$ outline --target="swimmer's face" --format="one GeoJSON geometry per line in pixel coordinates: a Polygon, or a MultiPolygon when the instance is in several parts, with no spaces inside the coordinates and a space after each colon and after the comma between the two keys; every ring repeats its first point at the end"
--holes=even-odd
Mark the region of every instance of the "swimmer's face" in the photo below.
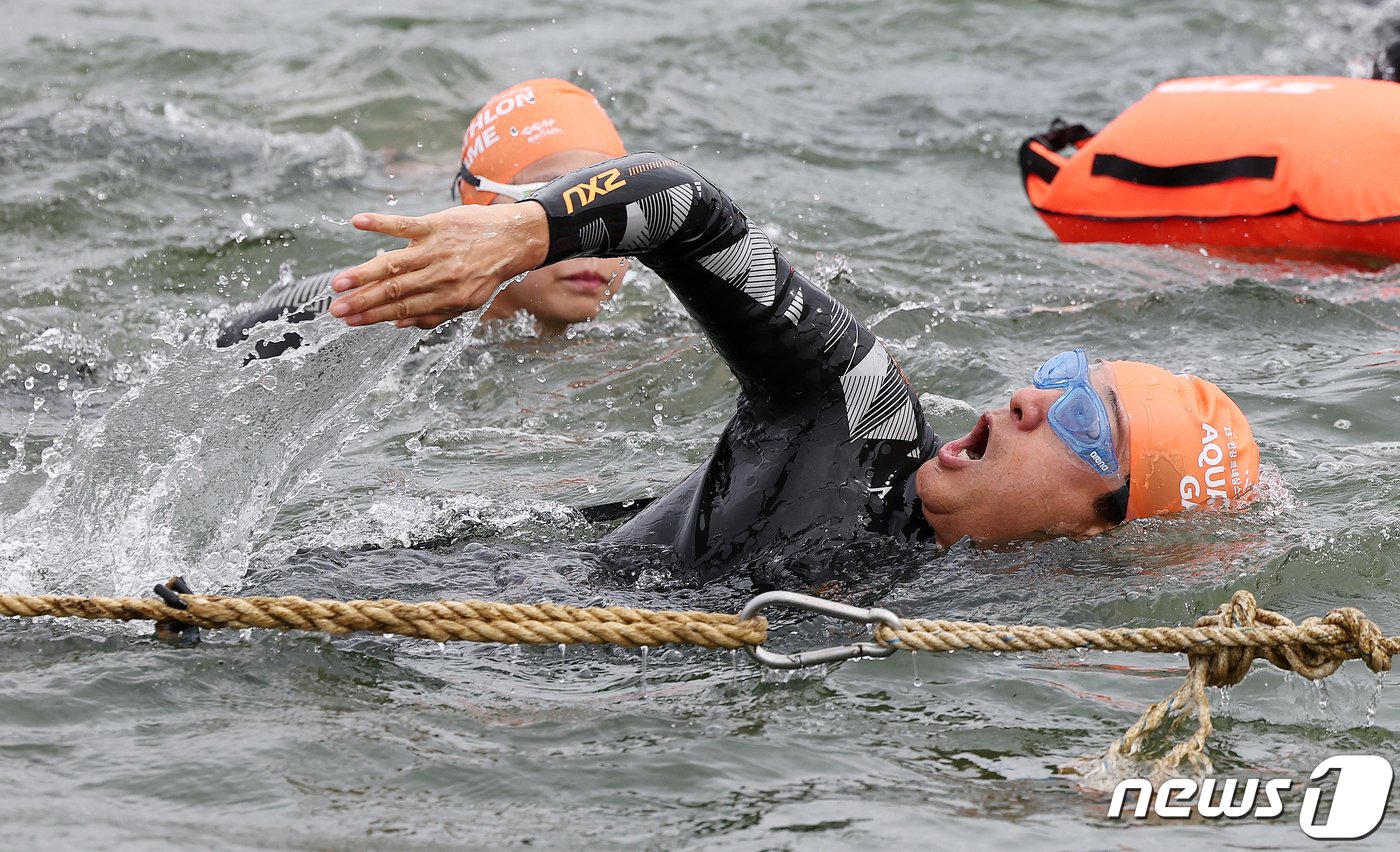
{"type": "Polygon", "coordinates": [[[1127,422],[1113,400],[1116,389],[1110,366],[1100,363],[1090,370],[1090,381],[1110,410],[1114,442],[1120,462],[1120,475],[1104,478],[1078,457],[1052,429],[1045,415],[1064,390],[1025,387],[1014,392],[1006,408],[986,411],[969,434],[947,444],[918,470],[916,487],[924,515],[934,528],[939,545],[946,547],[967,536],[982,546],[1061,536],[1088,536],[1112,527],[1100,518],[1094,506],[1095,500],[1118,489],[1128,474],[1127,422]]]}
{"type": "MultiPolygon", "coordinates": [[[[496,298],[485,316],[489,319],[507,318],[523,310],[535,317],[539,334],[561,334],[569,324],[591,320],[599,313],[601,304],[611,299],[620,289],[623,277],[630,267],[630,261],[617,258],[579,258],[565,261],[530,272],[524,279],[511,284],[496,298]]],[[[512,183],[532,183],[551,180],[569,172],[611,159],[611,155],[588,150],[569,150],[546,157],[523,170],[513,179],[512,183]]],[[[498,196],[492,203],[515,203],[498,196]]]]}

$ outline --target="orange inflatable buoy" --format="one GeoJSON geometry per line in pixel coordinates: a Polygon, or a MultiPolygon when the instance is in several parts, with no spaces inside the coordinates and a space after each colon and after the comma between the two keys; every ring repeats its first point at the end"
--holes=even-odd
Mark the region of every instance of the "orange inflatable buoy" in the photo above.
{"type": "Polygon", "coordinates": [[[1360,255],[1400,262],[1400,84],[1388,81],[1332,77],[1225,76],[1179,79],[1162,83],[1096,134],[1056,119],[1047,132],[1028,138],[1019,151],[1023,182],[1030,203],[1060,240],[1067,242],[1116,242],[1194,245],[1255,250],[1284,255],[1360,255]],[[1069,157],[1058,152],[1073,147],[1069,157]]]}

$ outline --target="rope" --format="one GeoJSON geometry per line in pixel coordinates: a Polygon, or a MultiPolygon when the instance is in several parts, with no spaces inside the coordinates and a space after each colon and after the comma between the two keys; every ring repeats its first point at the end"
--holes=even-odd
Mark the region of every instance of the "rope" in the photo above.
{"type": "MultiPolygon", "coordinates": [[[[1400,637],[1389,637],[1357,608],[1340,608],[1297,624],[1282,615],[1260,608],[1252,594],[1239,590],[1216,613],[1200,618],[1194,626],[1097,629],[910,619],[875,618],[869,611],[807,599],[841,610],[836,616],[875,624],[872,637],[879,646],[912,651],[955,651],[1012,652],[1086,648],[1114,651],[1187,653],[1190,667],[1184,683],[1168,698],[1151,706],[1104,754],[1072,766],[1090,786],[1111,787],[1135,761],[1149,739],[1194,716],[1195,729],[1152,764],[1152,776],[1159,779],[1179,774],[1183,766],[1202,776],[1212,773],[1205,746],[1212,730],[1207,687],[1226,687],[1242,681],[1257,658],[1315,681],[1333,674],[1346,659],[1362,659],[1373,672],[1387,672],[1400,648],[1400,637]]],[[[527,644],[610,644],[629,647],[681,644],[720,649],[757,648],[767,642],[768,626],[766,618],[691,611],[660,611],[623,607],[589,608],[544,603],[531,605],[468,600],[407,603],[395,600],[309,600],[298,597],[236,597],[176,593],[174,579],[160,599],[0,594],[0,616],[31,618],[45,616],[117,620],[145,620],[204,628],[253,628],[317,631],[340,635],[366,631],[434,640],[527,644]]]]}
{"type": "Polygon", "coordinates": [[[309,600],[298,597],[231,597],[212,595],[178,595],[188,609],[175,609],[159,599],[5,594],[0,595],[0,615],[31,618],[45,616],[132,621],[176,622],[202,628],[263,629],[319,631],[339,635],[363,631],[392,634],[438,641],[467,641],[518,644],[609,644],[630,647],[682,644],[730,650],[762,643],[767,633],[766,618],[739,619],[736,615],[699,612],[659,611],[622,607],[586,608],[554,604],[522,605],[471,600],[407,603],[395,600],[309,600]]]}
{"type": "Polygon", "coordinates": [[[1362,659],[1374,673],[1389,672],[1393,656],[1400,653],[1400,637],[1386,638],[1380,628],[1356,607],[1337,608],[1321,618],[1310,617],[1298,625],[1279,613],[1259,608],[1253,594],[1238,590],[1216,613],[1200,618],[1193,627],[1157,627],[1134,629],[1099,629],[998,625],[964,622],[901,619],[902,631],[879,625],[875,631],[876,642],[914,650],[1040,651],[1056,649],[1091,648],[1104,650],[1188,653],[1189,669],[1185,681],[1170,697],[1151,706],[1103,755],[1085,759],[1067,769],[1084,777],[1087,786],[1110,790],[1124,776],[1150,737],[1193,715],[1196,729],[1151,764],[1149,776],[1156,782],[1180,775],[1184,766],[1200,777],[1213,773],[1205,745],[1213,730],[1207,687],[1228,687],[1242,681],[1257,658],[1315,681],[1332,675],[1346,659],[1362,659]]]}
{"type": "Polygon", "coordinates": [[[973,650],[987,652],[1039,651],[1082,648],[1105,650],[1186,653],[1202,658],[1210,667],[1209,686],[1236,684],[1244,676],[1255,658],[1265,659],[1282,669],[1293,670],[1311,679],[1327,677],[1346,659],[1363,658],[1374,672],[1389,671],[1391,657],[1400,653],[1400,637],[1386,639],[1379,628],[1356,608],[1340,608],[1321,618],[1310,618],[1297,625],[1282,615],[1258,608],[1252,594],[1240,590],[1214,615],[1201,618],[1194,627],[1105,628],[1101,629],[988,624],[968,622],[901,619],[902,631],[881,625],[875,631],[876,642],[915,651],[973,650]]]}

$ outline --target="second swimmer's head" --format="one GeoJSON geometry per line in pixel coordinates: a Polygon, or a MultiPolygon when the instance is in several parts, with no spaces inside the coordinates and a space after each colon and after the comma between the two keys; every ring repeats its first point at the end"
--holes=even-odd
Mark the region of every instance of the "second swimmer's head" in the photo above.
{"type": "Polygon", "coordinates": [[[475,115],[464,132],[460,169],[453,188],[463,204],[490,204],[502,193],[492,192],[493,185],[520,185],[519,175],[544,159],[571,152],[584,152],[598,155],[591,164],[627,154],[616,128],[593,95],[567,81],[548,78],[525,81],[512,86],[491,97],[475,115]],[[478,186],[482,177],[489,182],[486,187],[478,186]]]}
{"type": "MultiPolygon", "coordinates": [[[[452,188],[464,204],[500,204],[523,200],[544,184],[560,176],[628,153],[616,128],[594,95],[564,80],[544,78],[518,83],[489,98],[465,129],[460,167],[452,188]]],[[[549,335],[562,333],[569,324],[592,320],[619,289],[630,264],[622,259],[573,259],[539,269],[513,283],[497,296],[484,316],[488,319],[504,319],[523,311],[534,317],[538,333],[549,335]]]]}

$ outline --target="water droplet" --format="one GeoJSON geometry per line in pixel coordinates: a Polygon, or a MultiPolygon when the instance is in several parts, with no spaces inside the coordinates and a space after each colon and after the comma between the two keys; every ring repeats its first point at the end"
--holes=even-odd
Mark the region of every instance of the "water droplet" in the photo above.
{"type": "Polygon", "coordinates": [[[1327,685],[1323,680],[1312,681],[1317,697],[1319,709],[1324,713],[1328,710],[1330,702],[1327,685]]]}
{"type": "Polygon", "coordinates": [[[603,421],[599,421],[595,423],[595,428],[599,433],[606,431],[606,425],[603,421]]]}
{"type": "Polygon", "coordinates": [[[566,659],[566,655],[567,645],[564,643],[559,643],[558,648],[561,662],[566,659]]]}
{"type": "Polygon", "coordinates": [[[397,205],[398,201],[395,195],[391,194],[387,194],[385,198],[385,205],[392,207],[397,205]]]}
{"type": "Polygon", "coordinates": [[[1374,683],[1366,709],[1366,717],[1364,726],[1369,728],[1373,726],[1379,703],[1381,692],[1384,686],[1385,676],[1385,672],[1379,672],[1375,674],[1374,683]]]}
{"type": "Polygon", "coordinates": [[[923,683],[918,671],[917,664],[917,651],[911,651],[910,653],[912,670],[913,672],[913,685],[917,688],[922,687],[923,683]]]}
{"type": "Polygon", "coordinates": [[[649,662],[649,647],[644,645],[640,647],[641,673],[641,688],[643,695],[647,695],[648,660],[649,662]]]}

